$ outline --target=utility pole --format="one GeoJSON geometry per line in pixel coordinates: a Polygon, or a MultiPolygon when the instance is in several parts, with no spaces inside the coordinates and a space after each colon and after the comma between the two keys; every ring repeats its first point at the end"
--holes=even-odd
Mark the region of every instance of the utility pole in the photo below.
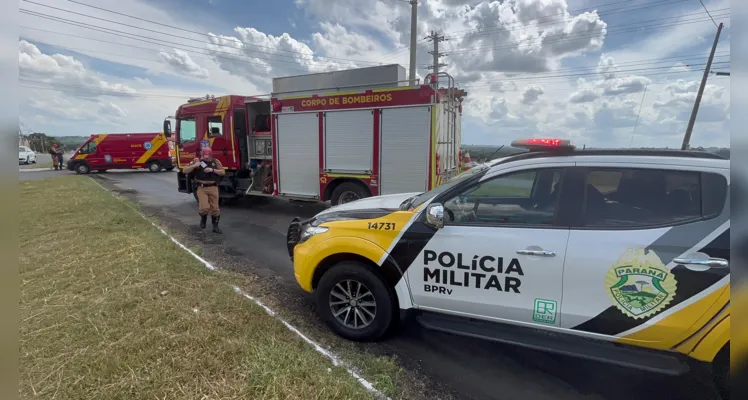
{"type": "Polygon", "coordinates": [[[694,105],[686,131],[684,137],[681,150],[686,150],[689,148],[691,135],[695,122],[700,103],[706,83],[711,67],[721,31],[723,27],[723,22],[718,25],[717,31],[711,51],[707,62],[694,105]]]}
{"type": "Polygon", "coordinates": [[[416,39],[417,33],[417,12],[418,0],[410,0],[411,8],[411,25],[410,48],[409,80],[410,86],[414,86],[416,77],[416,65],[417,43],[416,39]]]}
{"type": "Polygon", "coordinates": [[[435,78],[434,86],[438,89],[438,80],[439,68],[448,65],[439,62],[440,57],[446,55],[439,52],[439,42],[449,40],[443,36],[433,31],[425,38],[433,42],[433,50],[428,53],[433,55],[433,65],[426,68],[433,70],[433,75],[435,78]]]}

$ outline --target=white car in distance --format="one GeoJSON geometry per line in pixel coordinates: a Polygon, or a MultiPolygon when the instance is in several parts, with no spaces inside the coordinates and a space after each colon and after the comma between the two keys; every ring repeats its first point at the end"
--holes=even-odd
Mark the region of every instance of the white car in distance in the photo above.
{"type": "Polygon", "coordinates": [[[19,163],[26,164],[36,163],[36,153],[28,147],[24,146],[19,146],[19,163]]]}

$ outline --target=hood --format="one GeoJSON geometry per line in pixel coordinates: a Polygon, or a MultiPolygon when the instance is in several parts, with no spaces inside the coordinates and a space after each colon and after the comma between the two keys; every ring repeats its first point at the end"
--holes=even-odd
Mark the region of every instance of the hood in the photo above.
{"type": "Polygon", "coordinates": [[[409,193],[403,193],[370,197],[331,207],[319,213],[316,217],[328,217],[334,214],[352,212],[353,215],[358,211],[388,212],[396,211],[402,202],[409,198],[420,194],[422,192],[411,192],[409,193]]]}

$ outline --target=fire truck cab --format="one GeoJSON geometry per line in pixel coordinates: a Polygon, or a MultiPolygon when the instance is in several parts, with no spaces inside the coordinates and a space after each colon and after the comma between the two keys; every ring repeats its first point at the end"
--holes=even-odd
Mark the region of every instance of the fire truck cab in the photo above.
{"type": "MultiPolygon", "coordinates": [[[[227,170],[219,185],[222,200],[240,198],[244,196],[274,196],[307,201],[329,201],[335,205],[371,196],[406,192],[427,191],[460,172],[461,104],[465,92],[455,88],[453,79],[446,74],[441,74],[449,84],[447,88],[437,88],[435,76],[430,84],[407,86],[339,88],[306,92],[299,95],[292,93],[275,93],[268,98],[231,95],[193,99],[178,108],[175,118],[175,138],[178,172],[178,190],[187,194],[194,191],[190,176],[183,174],[180,170],[199,154],[201,147],[208,145],[227,170]]],[[[164,134],[171,136],[171,121],[164,120],[164,134]]]]}

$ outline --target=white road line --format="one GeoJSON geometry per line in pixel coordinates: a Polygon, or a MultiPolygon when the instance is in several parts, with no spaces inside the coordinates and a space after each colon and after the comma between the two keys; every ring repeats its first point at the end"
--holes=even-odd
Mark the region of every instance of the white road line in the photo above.
{"type": "MultiPolygon", "coordinates": [[[[362,377],[336,355],[325,349],[282,318],[274,311],[255,298],[242,291],[238,286],[232,285],[233,290],[238,294],[251,301],[264,310],[269,315],[284,324],[288,329],[310,345],[319,353],[330,360],[336,366],[342,367],[368,391],[372,393],[378,398],[389,400],[390,399],[374,387],[373,384],[362,377]]],[[[217,268],[209,262],[196,254],[159,226],[138,210],[122,200],[122,198],[113,192],[107,189],[93,178],[89,177],[95,184],[105,191],[109,193],[118,200],[119,200],[137,214],[150,223],[177,245],[203,264],[207,268],[211,270],[217,270],[217,268]]]]}

